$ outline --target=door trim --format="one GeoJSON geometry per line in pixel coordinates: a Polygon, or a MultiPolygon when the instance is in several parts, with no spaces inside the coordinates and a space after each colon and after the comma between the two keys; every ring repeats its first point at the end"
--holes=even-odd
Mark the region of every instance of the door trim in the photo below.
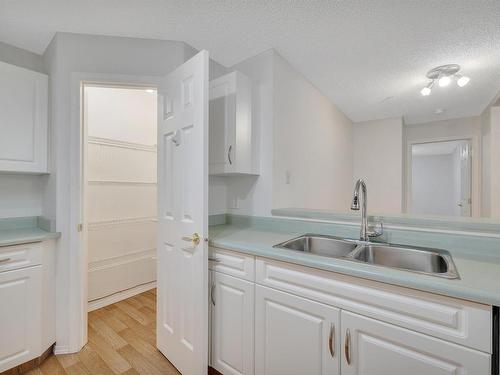
{"type": "Polygon", "coordinates": [[[481,177],[480,173],[481,167],[481,152],[479,142],[476,136],[455,137],[452,136],[448,137],[443,137],[425,138],[413,141],[407,141],[405,146],[406,150],[404,152],[403,194],[403,213],[409,213],[411,206],[412,165],[412,146],[414,145],[439,142],[458,141],[468,141],[470,146],[471,154],[470,188],[471,204],[471,213],[470,217],[479,217],[481,214],[480,200],[481,194],[481,177]]]}
{"type": "Polygon", "coordinates": [[[64,296],[57,301],[56,312],[67,317],[66,324],[64,319],[56,319],[57,343],[54,351],[58,354],[62,354],[78,352],[87,342],[87,315],[88,303],[87,298],[88,276],[87,271],[88,255],[86,245],[86,227],[82,231],[78,231],[78,225],[85,222],[84,201],[84,172],[84,155],[86,136],[83,125],[83,85],[97,85],[127,87],[145,87],[158,88],[161,77],[149,76],[123,75],[78,72],[71,74],[70,101],[70,151],[69,172],[70,180],[68,201],[64,201],[66,194],[58,194],[57,202],[66,209],[58,217],[58,222],[67,222],[67,236],[63,236],[59,241],[60,254],[66,254],[61,262],[64,272],[58,273],[56,285],[58,295],[64,296]]]}

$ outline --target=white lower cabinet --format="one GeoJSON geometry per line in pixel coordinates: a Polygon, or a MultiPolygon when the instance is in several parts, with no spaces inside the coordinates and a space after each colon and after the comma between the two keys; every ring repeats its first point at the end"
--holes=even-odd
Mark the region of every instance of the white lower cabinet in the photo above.
{"type": "Polygon", "coordinates": [[[331,375],[340,374],[340,366],[339,362],[340,352],[339,340],[340,336],[340,311],[336,308],[261,286],[256,284],[255,337],[255,374],[264,375],[331,375]]]}
{"type": "Polygon", "coordinates": [[[217,272],[212,272],[211,304],[212,304],[211,315],[212,326],[211,331],[212,336],[211,355],[211,366],[224,375],[254,375],[254,284],[247,281],[217,272]]]}
{"type": "Polygon", "coordinates": [[[223,374],[285,375],[491,375],[491,307],[470,302],[359,279],[269,260],[230,253],[212,249],[213,267],[222,272],[212,272],[212,311],[211,366],[223,374]]]}
{"type": "Polygon", "coordinates": [[[39,355],[40,347],[42,303],[42,265],[28,268],[0,272],[0,301],[2,301],[0,311],[0,372],[4,371],[27,361],[39,355]]]}
{"type": "Polygon", "coordinates": [[[490,375],[491,358],[489,354],[474,350],[373,319],[365,317],[343,310],[341,314],[342,334],[342,360],[341,371],[342,375],[486,375],[490,375]]]}

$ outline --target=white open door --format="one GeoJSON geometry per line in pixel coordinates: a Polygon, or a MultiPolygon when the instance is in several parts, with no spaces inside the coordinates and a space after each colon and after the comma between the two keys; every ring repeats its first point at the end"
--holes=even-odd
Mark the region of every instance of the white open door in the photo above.
{"type": "Polygon", "coordinates": [[[206,374],[208,362],[208,247],[206,240],[208,233],[208,70],[209,55],[207,51],[202,51],[164,78],[158,92],[158,207],[159,225],[158,229],[157,310],[157,347],[183,375],[197,375],[206,374]]]}

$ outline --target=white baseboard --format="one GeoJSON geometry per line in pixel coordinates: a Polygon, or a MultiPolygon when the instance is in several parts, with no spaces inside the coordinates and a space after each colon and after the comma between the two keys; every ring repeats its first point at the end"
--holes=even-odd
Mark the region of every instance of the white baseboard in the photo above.
{"type": "Polygon", "coordinates": [[[56,344],[54,348],[53,352],[55,355],[64,354],[69,354],[69,348],[65,345],[58,345],[56,344]]]}
{"type": "Polygon", "coordinates": [[[149,290],[156,288],[156,281],[140,285],[99,299],[88,302],[88,306],[87,311],[89,312],[112,304],[131,297],[149,290]]]}

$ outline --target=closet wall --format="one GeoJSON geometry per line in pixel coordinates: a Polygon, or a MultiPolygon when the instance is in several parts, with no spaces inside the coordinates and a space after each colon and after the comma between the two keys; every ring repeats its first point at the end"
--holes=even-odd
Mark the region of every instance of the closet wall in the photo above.
{"type": "Polygon", "coordinates": [[[84,119],[87,131],[86,206],[86,214],[88,233],[89,286],[88,292],[90,302],[119,292],[150,286],[156,279],[156,184],[157,180],[156,161],[156,92],[151,90],[98,87],[84,87],[84,119]]]}

